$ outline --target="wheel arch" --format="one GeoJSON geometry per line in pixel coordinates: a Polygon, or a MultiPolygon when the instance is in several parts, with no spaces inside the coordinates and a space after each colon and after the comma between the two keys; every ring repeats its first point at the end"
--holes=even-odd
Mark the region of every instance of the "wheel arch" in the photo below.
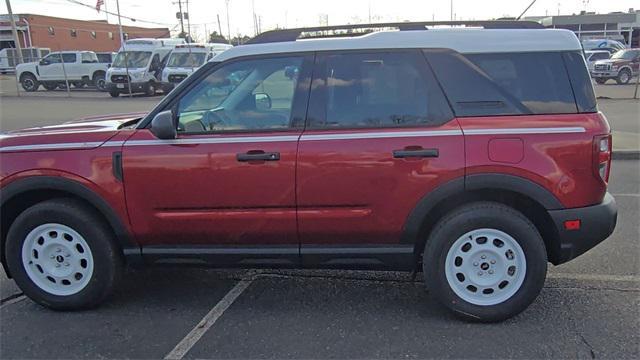
{"type": "Polygon", "coordinates": [[[405,222],[401,239],[401,244],[414,244],[414,267],[418,269],[424,247],[431,231],[439,220],[445,215],[459,206],[478,201],[491,201],[501,203],[511,207],[523,213],[536,227],[544,240],[548,258],[553,263],[557,263],[560,256],[560,248],[559,235],[553,221],[547,211],[565,208],[554,195],[540,185],[524,178],[505,174],[480,174],[457,178],[439,186],[421,199],[414,208],[405,222]]]}
{"type": "Polygon", "coordinates": [[[37,75],[32,72],[28,70],[21,72],[18,77],[19,78],[19,82],[22,82],[23,78],[28,75],[34,76],[33,77],[37,80],[35,81],[39,81],[37,75]]]}
{"type": "Polygon", "coordinates": [[[70,198],[75,199],[94,209],[105,220],[124,255],[135,254],[139,253],[139,248],[133,241],[126,228],[116,213],[103,198],[82,184],[73,180],[49,176],[35,176],[13,182],[1,189],[0,206],[0,260],[8,276],[10,276],[6,265],[5,250],[5,243],[9,228],[18,216],[29,207],[41,202],[56,198],[70,198]]]}
{"type": "Polygon", "coordinates": [[[97,70],[95,71],[94,71],[91,77],[91,80],[95,82],[97,77],[97,76],[102,75],[106,77],[106,72],[103,70],[97,70]]]}

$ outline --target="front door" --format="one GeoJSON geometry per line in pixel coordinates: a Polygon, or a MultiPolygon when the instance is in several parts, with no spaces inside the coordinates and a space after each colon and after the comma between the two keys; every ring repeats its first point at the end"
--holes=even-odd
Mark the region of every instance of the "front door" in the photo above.
{"type": "Polygon", "coordinates": [[[57,80],[64,79],[63,75],[62,62],[62,53],[52,53],[47,56],[39,63],[37,68],[39,75],[40,79],[45,81],[52,80],[57,80]]]}
{"type": "Polygon", "coordinates": [[[309,82],[300,79],[303,63],[313,61],[303,56],[290,56],[240,60],[215,66],[182,95],[172,107],[177,118],[178,134],[176,140],[157,140],[148,129],[138,130],[125,144],[123,152],[123,171],[128,211],[135,236],[142,245],[208,245],[240,247],[255,245],[291,245],[297,254],[298,241],[296,227],[295,194],[295,169],[297,145],[301,132],[300,121],[306,109],[309,82]]]}
{"type": "Polygon", "coordinates": [[[335,256],[350,258],[345,260],[365,265],[366,261],[385,261],[384,255],[412,255],[413,243],[403,244],[401,238],[408,216],[421,199],[436,187],[454,178],[464,176],[464,147],[462,133],[421,52],[411,50],[406,51],[342,52],[317,54],[306,129],[300,140],[298,159],[298,212],[302,260],[309,263],[337,264],[335,256]]]}

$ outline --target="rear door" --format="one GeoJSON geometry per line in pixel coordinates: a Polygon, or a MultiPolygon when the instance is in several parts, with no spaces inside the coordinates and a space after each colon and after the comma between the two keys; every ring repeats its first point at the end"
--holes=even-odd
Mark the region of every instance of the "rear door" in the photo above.
{"type": "Polygon", "coordinates": [[[365,265],[383,261],[387,255],[412,255],[413,243],[401,243],[403,228],[410,213],[421,199],[436,187],[454,178],[463,176],[464,152],[462,133],[422,54],[417,51],[336,52],[321,53],[317,55],[307,120],[307,126],[299,144],[297,175],[298,222],[303,262],[335,264],[342,261],[335,257],[344,257],[343,261],[365,265]]]}

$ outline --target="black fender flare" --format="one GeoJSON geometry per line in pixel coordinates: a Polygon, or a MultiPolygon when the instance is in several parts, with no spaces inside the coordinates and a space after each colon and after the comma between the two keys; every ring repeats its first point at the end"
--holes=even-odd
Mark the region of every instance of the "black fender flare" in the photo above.
{"type": "Polygon", "coordinates": [[[133,242],[132,238],[121,220],[116,213],[106,201],[99,195],[85,186],[77,181],[60,177],[46,176],[35,176],[15,181],[0,189],[0,209],[3,209],[10,200],[21,194],[36,190],[52,190],[65,192],[74,195],[95,207],[104,217],[116,236],[116,240],[125,254],[135,252],[139,252],[139,246],[133,242]]]}
{"type": "Polygon", "coordinates": [[[564,208],[561,202],[551,192],[540,185],[528,179],[518,176],[495,173],[469,175],[457,178],[440,185],[420,199],[405,221],[401,238],[401,243],[418,245],[420,233],[424,222],[430,216],[439,216],[431,211],[448,198],[482,190],[497,190],[513,192],[528,197],[537,202],[546,210],[555,210],[564,208]]]}

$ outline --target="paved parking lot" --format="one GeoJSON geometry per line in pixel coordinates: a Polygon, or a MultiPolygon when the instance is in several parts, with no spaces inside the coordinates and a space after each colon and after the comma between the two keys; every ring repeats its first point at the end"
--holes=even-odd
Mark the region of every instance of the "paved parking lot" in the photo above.
{"type": "Polygon", "coordinates": [[[111,300],[96,310],[66,313],[47,310],[24,298],[9,279],[0,280],[3,302],[0,308],[0,358],[163,358],[254,358],[258,359],[289,358],[584,358],[638,359],[640,354],[640,243],[638,238],[640,202],[640,162],[627,160],[614,162],[610,191],[614,193],[620,208],[618,227],[612,237],[583,256],[567,264],[551,268],[544,290],[534,304],[522,314],[503,323],[486,325],[462,322],[439,306],[425,289],[419,275],[414,283],[409,274],[390,272],[265,270],[257,271],[230,271],[190,268],[155,268],[129,271],[111,300]]]}

